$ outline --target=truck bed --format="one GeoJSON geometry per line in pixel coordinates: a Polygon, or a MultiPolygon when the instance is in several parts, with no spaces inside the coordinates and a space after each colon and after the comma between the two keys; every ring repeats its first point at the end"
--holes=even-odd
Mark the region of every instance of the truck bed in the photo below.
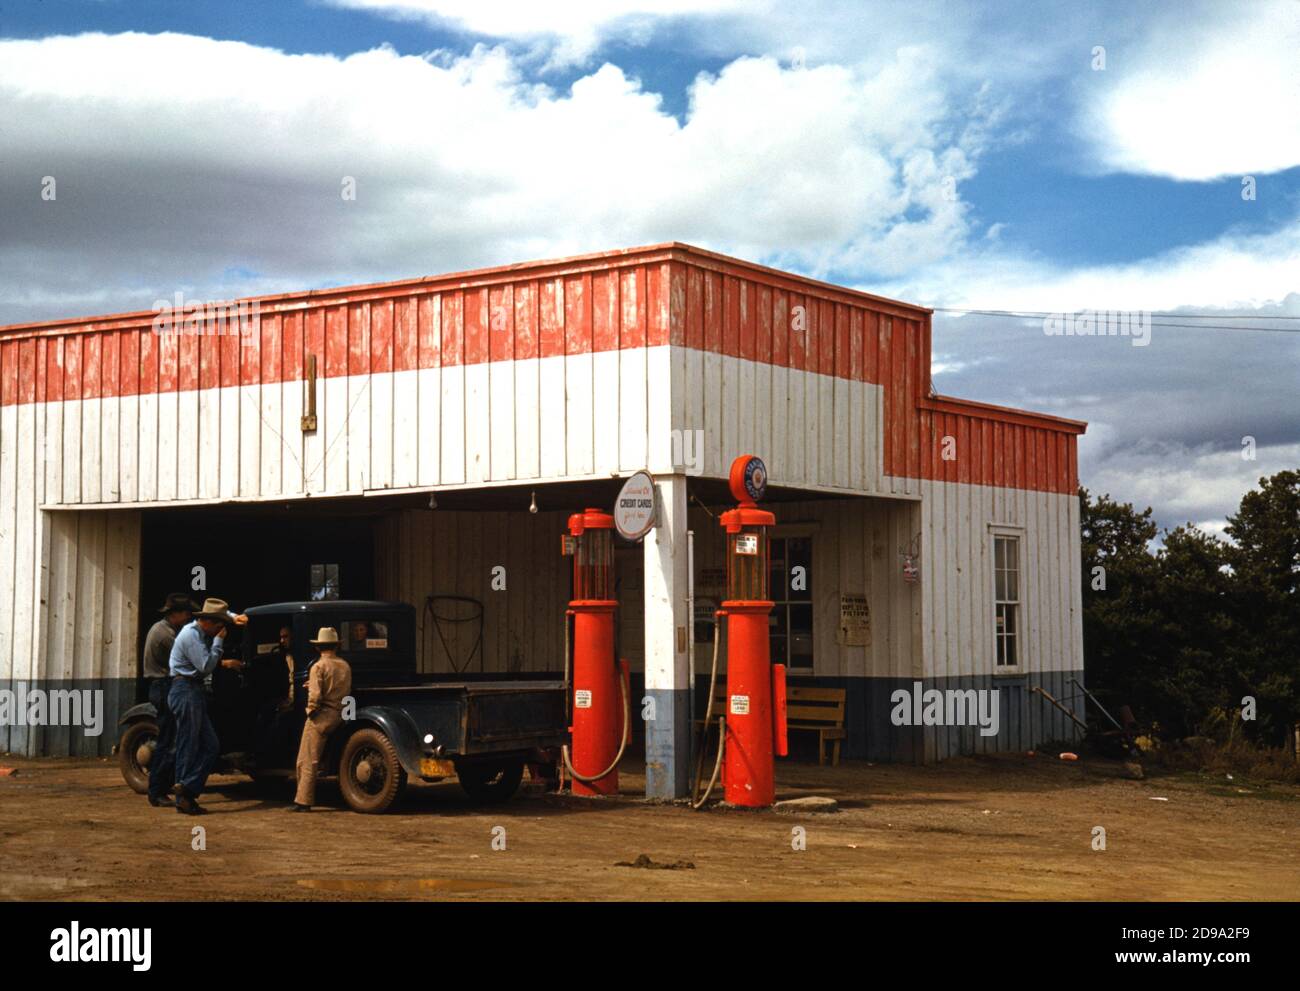
{"type": "Polygon", "coordinates": [[[370,706],[404,713],[409,719],[411,734],[423,747],[423,736],[433,734],[435,746],[441,746],[446,756],[472,756],[559,746],[567,741],[566,693],[563,681],[515,680],[504,681],[434,680],[426,679],[408,685],[354,686],[359,716],[370,706]]]}

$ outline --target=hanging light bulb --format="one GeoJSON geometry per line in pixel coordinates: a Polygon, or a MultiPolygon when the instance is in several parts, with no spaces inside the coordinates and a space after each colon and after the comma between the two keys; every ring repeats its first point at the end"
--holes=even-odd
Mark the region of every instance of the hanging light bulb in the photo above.
{"type": "Polygon", "coordinates": [[[434,493],[430,493],[428,504],[428,508],[431,510],[435,510],[438,504],[437,503],[436,496],[434,493]]]}
{"type": "Polygon", "coordinates": [[[529,512],[535,515],[539,511],[536,498],[535,489],[532,493],[531,502],[529,508],[529,512]]]}

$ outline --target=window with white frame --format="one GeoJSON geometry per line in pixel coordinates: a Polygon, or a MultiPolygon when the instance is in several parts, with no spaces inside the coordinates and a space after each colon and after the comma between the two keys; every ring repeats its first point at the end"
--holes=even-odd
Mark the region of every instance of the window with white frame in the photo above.
{"type": "Polygon", "coordinates": [[[995,670],[1015,670],[1021,662],[1020,569],[1020,539],[1017,535],[994,533],[995,670]]]}

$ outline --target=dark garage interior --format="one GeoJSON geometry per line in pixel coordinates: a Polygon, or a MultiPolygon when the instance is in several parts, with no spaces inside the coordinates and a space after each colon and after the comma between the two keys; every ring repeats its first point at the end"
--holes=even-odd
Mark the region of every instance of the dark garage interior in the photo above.
{"type": "Polygon", "coordinates": [[[337,598],[374,598],[374,525],[382,513],[373,500],[332,500],[318,504],[295,504],[291,511],[280,504],[152,510],[142,513],[140,640],[159,616],[157,611],[169,592],[187,591],[199,603],[208,596],[225,599],[236,612],[254,605],[313,598],[313,565],[318,593],[322,577],[337,581],[337,598]],[[322,575],[323,566],[335,567],[322,575]]]}

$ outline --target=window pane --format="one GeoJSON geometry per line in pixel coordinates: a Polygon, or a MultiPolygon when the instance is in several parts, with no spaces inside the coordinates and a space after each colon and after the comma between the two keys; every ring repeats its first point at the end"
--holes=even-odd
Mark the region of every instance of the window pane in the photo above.
{"type": "Polygon", "coordinates": [[[784,566],[774,560],[769,567],[769,580],[768,584],[769,594],[772,600],[779,603],[788,599],[790,595],[789,589],[790,577],[784,566]]]}
{"type": "Polygon", "coordinates": [[[994,555],[995,603],[994,616],[995,638],[995,667],[1014,667],[1018,665],[1017,635],[1018,631],[1019,571],[1019,537],[994,536],[994,555]]]}
{"type": "Polygon", "coordinates": [[[783,636],[772,636],[770,639],[770,654],[772,663],[777,664],[788,664],[787,649],[787,639],[783,636]]]}
{"type": "Polygon", "coordinates": [[[312,564],[310,568],[310,598],[315,601],[330,600],[337,600],[340,595],[340,587],[339,566],[335,564],[312,564]]]}
{"type": "Polygon", "coordinates": [[[813,613],[811,604],[801,605],[793,604],[789,607],[790,613],[790,631],[795,634],[806,634],[811,635],[813,631],[813,613]]]}
{"type": "Polygon", "coordinates": [[[813,664],[813,611],[811,603],[804,605],[794,604],[789,607],[790,642],[789,649],[791,666],[812,668],[813,664]]]}
{"type": "Polygon", "coordinates": [[[785,636],[788,630],[787,615],[787,606],[780,604],[775,606],[769,615],[769,624],[770,634],[775,635],[785,636]]]}
{"type": "Polygon", "coordinates": [[[795,634],[790,637],[790,666],[798,668],[813,668],[813,640],[811,634],[795,634]]]}
{"type": "Polygon", "coordinates": [[[784,564],[786,553],[784,538],[768,537],[768,553],[767,594],[773,601],[780,602],[788,597],[789,580],[784,564]]]}
{"type": "Polygon", "coordinates": [[[802,580],[798,583],[804,587],[798,589],[791,588],[789,599],[806,601],[812,599],[812,539],[807,537],[791,538],[787,541],[788,556],[787,587],[791,586],[794,569],[801,568],[802,580]]]}
{"type": "Polygon", "coordinates": [[[360,652],[383,650],[389,649],[389,634],[386,622],[357,620],[344,623],[339,630],[342,650],[360,652]]]}

